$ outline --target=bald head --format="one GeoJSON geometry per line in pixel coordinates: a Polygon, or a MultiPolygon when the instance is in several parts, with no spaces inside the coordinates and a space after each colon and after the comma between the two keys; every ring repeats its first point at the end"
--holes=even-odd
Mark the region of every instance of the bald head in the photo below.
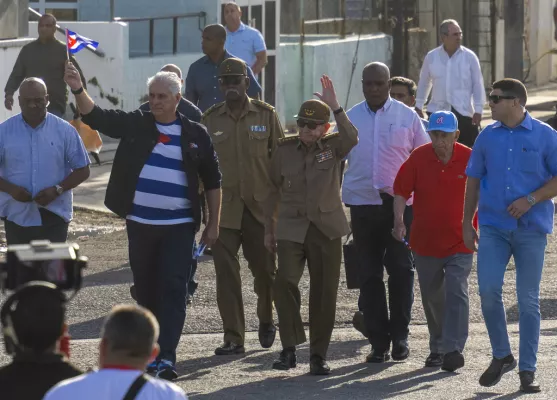
{"type": "Polygon", "coordinates": [[[56,26],[57,22],[55,17],[51,14],[45,14],[39,18],[38,27],[39,40],[44,43],[49,41],[54,40],[55,35],[56,31],[56,26]]]}
{"type": "Polygon", "coordinates": [[[362,84],[364,96],[370,108],[375,111],[383,106],[389,97],[390,87],[390,70],[386,64],[379,62],[372,62],[364,67],[362,75],[362,84]]]}
{"type": "Polygon", "coordinates": [[[32,77],[30,78],[26,78],[19,87],[19,91],[20,95],[32,93],[37,94],[43,96],[47,95],[47,89],[46,85],[43,80],[39,78],[32,77]]]}
{"type": "Polygon", "coordinates": [[[23,117],[30,126],[35,127],[39,125],[44,119],[46,115],[48,103],[48,99],[47,88],[43,80],[38,78],[32,77],[24,80],[20,86],[19,91],[19,103],[23,117]]]}
{"type": "Polygon", "coordinates": [[[173,64],[168,64],[164,66],[163,66],[160,71],[163,72],[170,72],[175,73],[181,80],[182,78],[182,72],[180,68],[177,65],[173,64]]]}
{"type": "Polygon", "coordinates": [[[205,27],[204,32],[212,36],[216,39],[219,39],[225,41],[226,39],[227,33],[226,35],[226,30],[223,25],[217,24],[212,24],[205,27]]]}
{"type": "Polygon", "coordinates": [[[380,62],[373,62],[366,65],[363,70],[363,76],[367,73],[375,75],[381,75],[387,80],[391,79],[390,78],[390,71],[389,67],[385,64],[380,62]]]}

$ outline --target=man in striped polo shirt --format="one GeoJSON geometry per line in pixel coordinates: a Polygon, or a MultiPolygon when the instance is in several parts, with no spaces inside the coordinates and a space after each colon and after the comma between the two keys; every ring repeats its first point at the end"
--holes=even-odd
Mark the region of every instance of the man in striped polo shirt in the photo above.
{"type": "Polygon", "coordinates": [[[203,184],[208,202],[209,216],[201,241],[210,247],[218,237],[221,194],[221,176],[215,151],[206,129],[176,111],[181,98],[182,80],[173,72],[160,72],[148,80],[150,112],[138,110],[128,113],[118,110],[104,110],[97,106],[82,88],[79,73],[69,62],[65,74],[65,79],[75,95],[85,123],[111,137],[121,139],[114,161],[105,199],[106,207],[127,220],[130,264],[133,274],[138,303],[152,311],[160,325],[159,347],[160,353],[156,360],[148,366],[148,371],[155,372],[158,377],[171,380],[177,377],[175,368],[176,350],[184,324],[186,312],[186,302],[195,234],[200,227],[201,213],[199,194],[199,178],[203,184]]]}

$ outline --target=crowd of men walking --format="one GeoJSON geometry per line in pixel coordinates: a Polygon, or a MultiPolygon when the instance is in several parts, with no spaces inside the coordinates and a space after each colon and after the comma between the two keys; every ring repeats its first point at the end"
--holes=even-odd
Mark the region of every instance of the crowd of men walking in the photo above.
{"type": "MultiPolygon", "coordinates": [[[[303,102],[297,115],[298,135],[285,137],[275,109],[257,98],[260,88],[249,64],[225,50],[226,42],[238,42],[237,35],[258,36],[238,23],[238,6],[234,2],[225,7],[228,29],[216,24],[206,27],[201,38],[205,56],[191,65],[185,81],[185,100],[181,69],[167,65],[148,80],[149,102],[133,112],[101,109],[87,93],[82,74],[73,61],[64,61],[63,79],[74,95],[84,124],[120,141],[106,192],[105,206],[126,220],[135,301],[147,310],[119,310],[135,322],[148,327],[141,359],[131,363],[131,369],[143,369],[169,381],[176,378],[176,351],[186,316],[186,298],[191,294],[196,251],[195,235],[205,224],[199,245],[211,248],[215,264],[217,301],[223,324],[223,344],[214,350],[217,357],[244,353],[245,322],[238,253],[241,246],[254,280],[261,347],[270,349],[276,337],[273,302],[277,312],[282,350],[272,368],[285,371],[297,366],[296,346],[306,342],[298,285],[307,262],[310,276],[309,315],[310,374],[327,376],[331,371],[326,361],[334,322],[342,256],[342,237],[351,232],[355,242],[360,293],[357,316],[364,322],[359,327],[372,344],[366,362],[404,361],[411,355],[408,339],[414,293],[414,276],[417,271],[430,337],[430,353],[424,365],[454,371],[465,366],[464,350],[468,334],[468,282],[475,250],[478,254],[478,279],[483,313],[493,350],[491,363],[479,380],[482,386],[492,386],[517,365],[510,347],[501,295],[505,270],[511,255],[515,257],[520,318],[519,370],[522,391],[540,392],[535,376],[540,327],[539,292],[547,235],[553,231],[553,197],[557,195],[557,136],[551,127],[531,117],[525,109],[528,94],[522,82],[508,78],[494,83],[488,97],[494,123],[479,133],[485,95],[478,57],[461,44],[462,32],[456,20],[443,21],[439,30],[443,44],[426,55],[418,84],[404,77],[391,77],[387,65],[373,61],[362,70],[363,101],[346,111],[340,106],[332,79],[323,74],[317,98],[303,102]],[[431,93],[425,120],[422,107],[431,93]],[[331,113],[337,126],[331,133],[331,113]],[[342,204],[350,210],[349,224],[342,204]],[[161,351],[152,351],[155,339],[161,351]]],[[[20,76],[19,100],[22,112],[0,124],[0,213],[6,220],[9,244],[41,238],[60,240],[49,224],[68,224],[71,218],[71,190],[88,177],[87,152],[67,123],[47,111],[49,85],[36,77],[20,76]]],[[[64,399],[97,381],[92,377],[61,384],[52,390],[48,399],[64,399]]],[[[249,63],[258,73],[266,62],[260,46],[256,44],[249,63]]],[[[115,340],[108,320],[105,336],[115,340]]],[[[13,91],[6,91],[6,106],[13,91]]]]}

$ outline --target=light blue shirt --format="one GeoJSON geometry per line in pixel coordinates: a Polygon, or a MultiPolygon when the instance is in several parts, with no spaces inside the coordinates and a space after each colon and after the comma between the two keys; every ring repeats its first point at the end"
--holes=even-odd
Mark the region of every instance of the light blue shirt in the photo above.
{"type": "MultiPolygon", "coordinates": [[[[36,128],[30,127],[24,120],[21,114],[17,114],[0,124],[0,176],[9,182],[24,188],[34,197],[43,189],[57,185],[65,179],[73,170],[85,167],[90,164],[87,152],[77,132],[68,122],[47,112],[45,120],[36,128]]],[[[42,222],[39,211],[39,205],[34,202],[23,203],[15,200],[8,194],[0,191],[0,215],[21,226],[40,226],[42,222]]],[[[72,191],[66,191],[45,208],[58,215],[68,222],[73,218],[73,196],[72,191]]]]}
{"type": "Polygon", "coordinates": [[[480,192],[478,212],[479,224],[507,230],[515,230],[519,228],[547,233],[551,233],[553,229],[554,206],[552,199],[537,203],[518,220],[511,216],[507,209],[512,202],[533,192],[546,184],[552,177],[557,176],[557,133],[548,125],[532,117],[526,112],[524,121],[516,128],[509,128],[499,122],[487,126],[479,135],[472,150],[466,172],[469,177],[480,179],[480,192]]]}
{"type": "Polygon", "coordinates": [[[226,50],[230,53],[246,62],[252,68],[256,61],[256,53],[266,50],[266,45],[263,36],[258,30],[244,24],[240,22],[240,26],[237,31],[231,32],[226,28],[227,35],[225,45],[226,50]]]}

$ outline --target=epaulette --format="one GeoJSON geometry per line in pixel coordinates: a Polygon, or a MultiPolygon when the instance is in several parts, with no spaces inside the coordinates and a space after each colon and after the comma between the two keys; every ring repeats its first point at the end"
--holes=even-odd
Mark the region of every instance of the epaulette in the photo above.
{"type": "Polygon", "coordinates": [[[278,145],[280,146],[289,143],[293,143],[298,141],[299,137],[298,135],[290,135],[292,136],[287,136],[279,139],[278,141],[278,145]]]}
{"type": "Polygon", "coordinates": [[[323,137],[322,137],[321,141],[326,140],[324,141],[337,137],[339,137],[339,132],[335,132],[328,134],[323,137]]]}
{"type": "Polygon", "coordinates": [[[276,109],[271,105],[267,103],[257,99],[251,99],[252,104],[253,104],[268,110],[273,111],[276,109]]]}
{"type": "Polygon", "coordinates": [[[215,104],[206,110],[202,115],[203,119],[204,118],[214,111],[219,108],[225,104],[224,100],[223,102],[222,102],[215,104]]]}

